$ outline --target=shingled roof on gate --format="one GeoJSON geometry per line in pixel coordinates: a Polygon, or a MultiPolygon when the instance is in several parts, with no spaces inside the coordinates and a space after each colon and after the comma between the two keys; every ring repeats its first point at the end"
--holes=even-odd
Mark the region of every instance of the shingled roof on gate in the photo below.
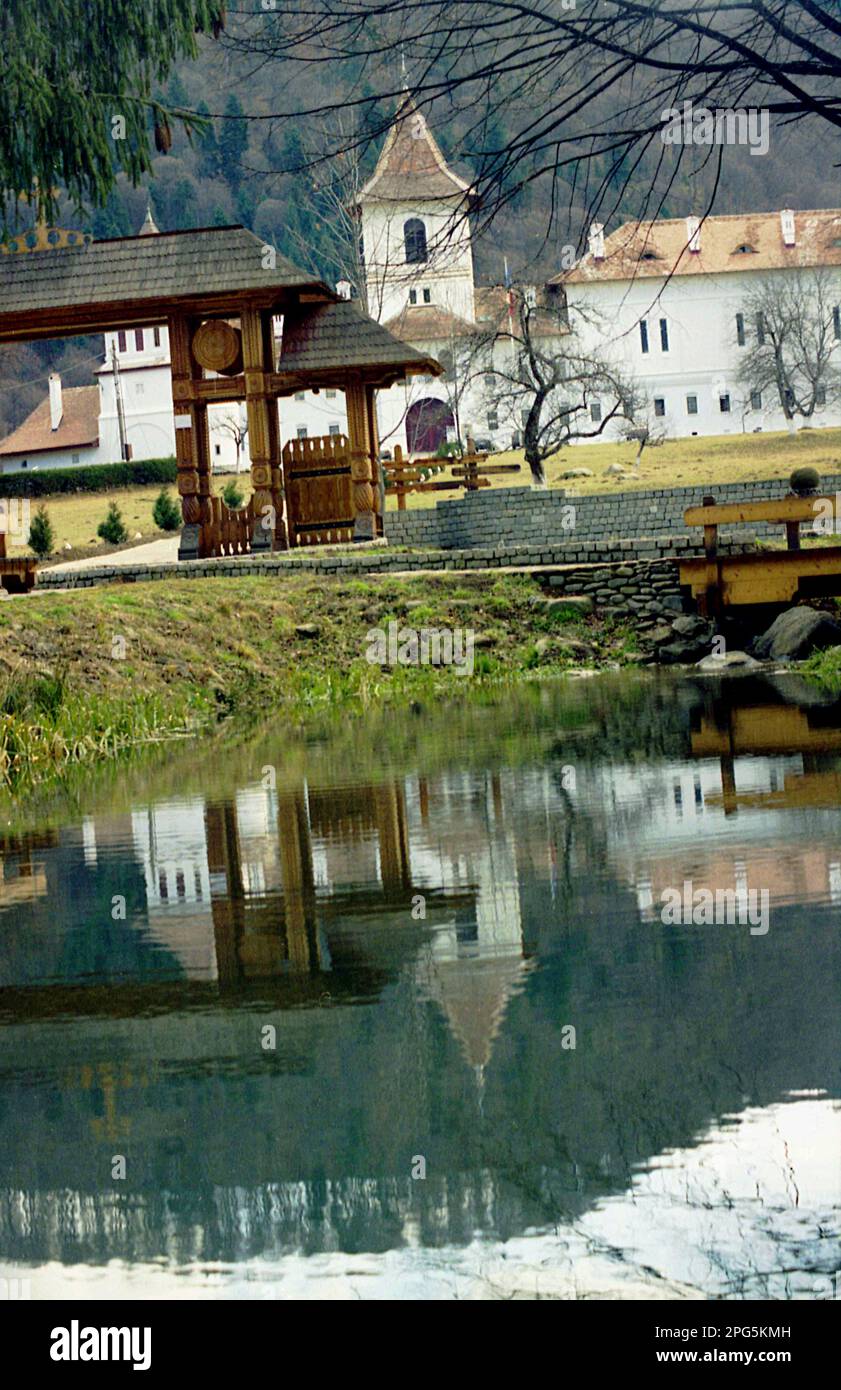
{"type": "Polygon", "coordinates": [[[88,242],[82,245],[0,255],[0,331],[13,329],[25,315],[36,330],[40,321],[59,320],[63,310],[71,322],[76,318],[87,328],[105,329],[120,322],[120,311],[130,311],[133,320],[148,306],[151,314],[165,301],[248,295],[250,291],[274,293],[282,300],[287,291],[309,288],[333,297],[323,284],[276,252],[267,267],[266,244],[240,225],[88,242]]]}
{"type": "Polygon", "coordinates": [[[310,373],[372,368],[392,368],[414,374],[440,375],[441,369],[436,360],[418,351],[366,315],[356,302],[344,300],[338,302],[314,305],[301,312],[284,316],[283,336],[278,372],[310,373]]]}

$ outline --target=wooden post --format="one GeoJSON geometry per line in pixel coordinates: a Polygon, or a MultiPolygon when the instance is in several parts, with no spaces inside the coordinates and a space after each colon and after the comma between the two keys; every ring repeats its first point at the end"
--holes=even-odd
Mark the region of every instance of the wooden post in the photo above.
{"type": "Polygon", "coordinates": [[[799,551],[801,547],[800,540],[800,522],[796,520],[785,522],[787,546],[787,549],[791,551],[799,551]]]}
{"type": "Polygon", "coordinates": [[[223,892],[211,893],[211,905],[214,928],[217,969],[220,986],[237,984],[243,976],[240,949],[244,918],[244,896],[236,808],[233,802],[205,804],[205,821],[208,868],[212,878],[223,874],[225,884],[223,892]]]}
{"type": "Polygon", "coordinates": [[[183,526],[179,548],[179,560],[200,558],[202,510],[198,446],[195,439],[196,405],[193,396],[193,361],[190,348],[190,322],[184,314],[176,314],[169,318],[169,334],[178,490],[181,501],[183,526]]]}
{"type": "MultiPolygon", "coordinates": [[[[704,525],[704,546],[707,565],[705,595],[699,606],[704,617],[714,616],[718,618],[720,607],[720,593],[717,550],[717,525],[704,525]]],[[[708,494],[703,500],[703,506],[715,506],[715,498],[708,494]]]]}
{"type": "Polygon", "coordinates": [[[475,443],[472,437],[468,434],[467,441],[467,451],[462,460],[465,470],[465,486],[468,491],[478,490],[478,461],[475,443]]]}
{"type": "Polygon", "coordinates": [[[378,426],[376,407],[376,388],[370,384],[365,384],[366,420],[372,468],[372,489],[374,493],[374,507],[378,518],[377,527],[378,534],[384,534],[385,492],[382,467],[379,456],[380,452],[378,426]]]}
{"type": "Polygon", "coordinates": [[[252,551],[271,550],[278,534],[284,549],[286,537],[282,517],[278,517],[278,501],[282,501],[282,486],[280,469],[279,426],[276,401],[269,393],[269,377],[273,371],[272,319],[269,313],[248,307],[243,310],[240,317],[241,325],[249,443],[251,459],[252,501],[254,520],[250,541],[252,551]]]}
{"type": "Polygon", "coordinates": [[[404,460],[401,446],[399,444],[394,447],[394,456],[393,460],[395,475],[395,481],[397,489],[397,504],[399,512],[406,510],[406,488],[403,479],[404,460]]]}
{"type": "Polygon", "coordinates": [[[345,389],[347,412],[354,514],[354,541],[364,542],[374,539],[376,534],[376,522],[372,481],[371,441],[369,435],[365,385],[360,380],[348,382],[345,389]]]}
{"type": "Polygon", "coordinates": [[[378,836],[381,879],[387,901],[405,901],[411,885],[411,876],[408,833],[403,787],[396,783],[387,783],[374,789],[373,796],[378,836]]]}

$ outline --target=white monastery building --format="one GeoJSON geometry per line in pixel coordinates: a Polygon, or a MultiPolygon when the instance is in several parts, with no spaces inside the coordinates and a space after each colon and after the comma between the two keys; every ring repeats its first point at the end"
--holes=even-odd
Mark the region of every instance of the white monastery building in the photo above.
{"type": "MultiPolygon", "coordinates": [[[[588,253],[545,285],[522,290],[543,312],[535,319],[545,352],[562,354],[567,320],[582,342],[617,365],[637,390],[634,425],[646,425],[657,435],[683,437],[785,429],[786,421],[777,390],[745,384],[739,366],[760,328],[744,307],[756,286],[770,278],[790,288],[797,277],[821,276],[828,310],[829,378],[807,423],[813,427],[841,424],[841,211],[779,212],[625,223],[608,236],[597,222],[590,228],[588,253]]],[[[396,114],[372,176],[359,193],[357,207],[365,284],[340,283],[339,292],[362,298],[370,314],[405,341],[442,363],[443,377],[414,377],[378,394],[379,441],[387,458],[398,444],[408,453],[433,454],[446,442],[471,435],[482,448],[507,448],[517,443],[528,400],[520,411],[498,405],[500,355],[514,351],[505,335],[510,311],[509,289],[475,285],[470,219],[471,185],[449,168],[422,112],[407,93],[396,114]],[[477,356],[476,336],[494,343],[477,356]]],[[[120,461],[124,440],[135,460],[175,454],[167,327],[150,326],[106,334],[96,385],[65,389],[54,374],[46,399],[0,446],[0,472],[120,461]]],[[[341,391],[298,393],[279,402],[281,439],[346,432],[346,411],[341,391]]],[[[209,408],[212,461],[218,471],[246,470],[250,463],[243,408],[222,405],[209,408]]],[[[588,398],[587,413],[596,427],[611,403],[588,398]]],[[[601,438],[618,438],[628,423],[614,418],[601,438]]],[[[150,211],[139,235],[158,233],[150,211]]]]}

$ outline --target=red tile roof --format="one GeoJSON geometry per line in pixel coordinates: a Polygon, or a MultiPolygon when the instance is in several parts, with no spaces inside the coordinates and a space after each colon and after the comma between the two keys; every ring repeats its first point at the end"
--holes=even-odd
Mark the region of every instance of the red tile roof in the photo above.
{"type": "Polygon", "coordinates": [[[462,199],[469,191],[469,185],[449,169],[441,151],[430,130],[423,112],[418,110],[408,93],[396,113],[373,174],[360,193],[360,199],[371,198],[400,202],[421,200],[462,199]]]}
{"type": "Polygon", "coordinates": [[[700,252],[688,251],[689,234],[685,218],[625,223],[605,239],[605,257],[596,261],[588,251],[571,271],[560,274],[549,283],[575,283],[711,273],[747,270],[762,271],[793,266],[800,268],[841,265],[841,211],[834,208],[795,212],[795,245],[787,246],[783,239],[780,212],[711,216],[702,221],[699,232],[700,252]]]}
{"type": "Polygon", "coordinates": [[[64,449],[95,445],[99,443],[99,425],[100,395],[98,385],[73,388],[65,388],[62,393],[63,415],[57,431],[50,428],[50,405],[48,395],[18,428],[0,442],[0,457],[41,452],[54,449],[64,449]]]}

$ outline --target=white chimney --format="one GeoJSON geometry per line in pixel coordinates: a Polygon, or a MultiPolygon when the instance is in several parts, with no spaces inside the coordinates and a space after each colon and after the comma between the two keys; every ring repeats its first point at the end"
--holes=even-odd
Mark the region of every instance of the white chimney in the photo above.
{"type": "Polygon", "coordinates": [[[783,241],[786,246],[793,246],[796,244],[795,225],[795,215],[792,209],[786,209],[781,211],[780,216],[781,228],[783,241]]]}
{"type": "Polygon", "coordinates": [[[595,221],[591,223],[588,236],[589,248],[590,253],[594,260],[603,260],[605,257],[605,250],[604,231],[603,224],[595,221]]]}
{"type": "Polygon", "coordinates": [[[701,224],[700,219],[696,216],[688,216],[686,219],[686,229],[688,249],[692,253],[700,253],[701,248],[700,237],[700,228],[701,224]]]}
{"type": "Polygon", "coordinates": [[[60,426],[63,416],[63,408],[61,376],[57,373],[52,373],[49,378],[49,398],[51,431],[56,431],[60,426]]]}
{"type": "Polygon", "coordinates": [[[352,287],[350,282],[345,279],[341,279],[336,284],[336,291],[342,300],[350,300],[352,293],[352,287]]]}

